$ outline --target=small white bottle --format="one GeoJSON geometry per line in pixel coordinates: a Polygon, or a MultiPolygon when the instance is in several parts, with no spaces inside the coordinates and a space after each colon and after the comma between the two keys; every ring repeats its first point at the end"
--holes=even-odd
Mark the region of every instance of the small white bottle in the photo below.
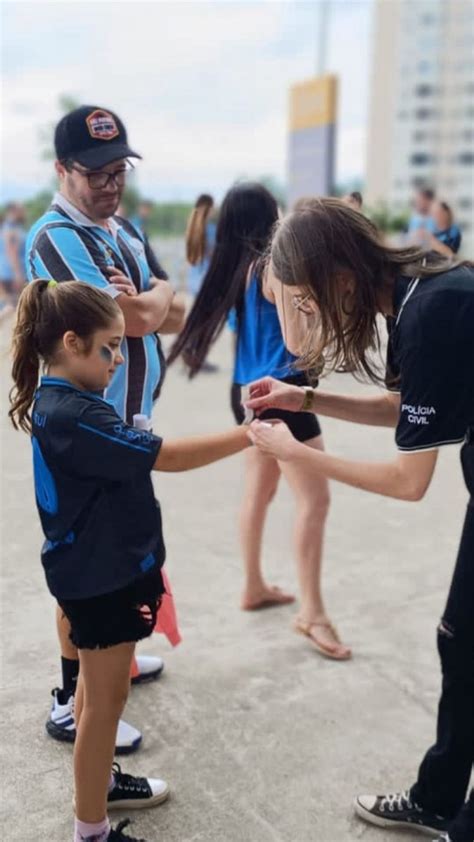
{"type": "Polygon", "coordinates": [[[145,431],[150,432],[152,428],[152,423],[150,418],[144,414],[133,414],[133,426],[138,429],[145,431]]]}

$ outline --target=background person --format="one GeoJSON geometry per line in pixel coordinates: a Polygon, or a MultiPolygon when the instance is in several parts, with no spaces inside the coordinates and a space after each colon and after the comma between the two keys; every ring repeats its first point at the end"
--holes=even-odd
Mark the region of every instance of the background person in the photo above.
{"type": "Polygon", "coordinates": [[[45,538],[42,560],[49,589],[70,621],[72,638],[79,651],[81,666],[75,709],[77,736],[74,752],[75,814],[74,842],[120,842],[129,838],[118,828],[111,830],[107,809],[148,808],[163,803],[170,791],[161,779],[140,778],[125,774],[113,760],[118,722],[128,694],[130,666],[136,641],[151,634],[155,626],[159,601],[165,590],[161,570],[165,556],[159,505],[155,499],[150,471],[182,471],[206,465],[249,447],[247,428],[224,434],[169,442],[125,424],[110,405],[98,395],[107,387],[116,367],[125,363],[120,349],[125,327],[124,317],[116,301],[88,284],[37,280],[27,288],[21,298],[13,340],[13,381],[10,416],[15,427],[31,432],[36,498],[45,538]],[[40,363],[48,370],[38,390],[40,363]]]}
{"type": "MultiPolygon", "coordinates": [[[[119,367],[106,391],[106,397],[123,420],[132,425],[134,414],[151,415],[163,381],[165,366],[157,331],[173,333],[181,327],[184,315],[184,306],[175,295],[155,257],[148,251],[145,238],[130,222],[115,215],[125,187],[130,158],[141,157],[129,146],[125,126],[116,114],[96,106],[81,106],[62,118],[55,130],[56,170],[60,186],[48,211],[33,225],[27,240],[27,263],[29,280],[45,277],[59,281],[82,280],[104,291],[116,300],[125,317],[125,337],[121,346],[126,364],[119,367]]],[[[71,742],[76,734],[72,706],[79,665],[77,650],[70,641],[70,626],[62,611],[57,611],[57,627],[61,646],[62,688],[53,692],[53,704],[47,726],[48,733],[56,739],[71,742]]],[[[162,658],[139,656],[134,663],[132,681],[157,677],[163,668],[162,658]]],[[[131,751],[139,746],[142,738],[138,730],[121,721],[117,738],[117,751],[131,751]]]]}
{"type": "MultiPolygon", "coordinates": [[[[285,348],[273,296],[265,287],[261,258],[267,247],[278,216],[278,206],[273,196],[262,185],[244,183],[234,187],[227,193],[220,210],[215,247],[207,273],[183,331],[172,348],[170,362],[184,352],[191,376],[199,372],[210,348],[221,332],[231,312],[235,312],[236,332],[236,351],[232,391],[232,408],[237,424],[243,422],[242,389],[259,376],[270,374],[289,383],[308,384],[307,375],[294,370],[295,357],[285,348]]],[[[276,492],[281,472],[286,477],[297,503],[297,518],[295,526],[295,546],[301,595],[300,613],[295,620],[295,630],[307,636],[319,653],[341,661],[351,656],[350,649],[342,644],[327,615],[321,589],[321,570],[324,529],[329,503],[329,493],[327,481],[309,482],[304,469],[292,467],[261,455],[255,448],[246,453],[245,484],[240,515],[240,543],[244,562],[245,578],[241,607],[247,611],[294,602],[293,597],[268,584],[263,577],[261,553],[264,527],[269,505],[276,492]]],[[[284,415],[298,440],[305,443],[305,449],[324,449],[319,422],[309,413],[300,413],[295,416],[284,415]]]]}
{"type": "Polygon", "coordinates": [[[431,214],[431,207],[435,198],[435,192],[430,188],[425,187],[417,189],[413,197],[412,204],[413,210],[408,223],[408,243],[424,247],[428,247],[429,241],[429,235],[433,233],[435,228],[435,224],[431,214]]]}
{"type": "Polygon", "coordinates": [[[191,296],[195,298],[200,289],[209,266],[216,240],[216,223],[212,216],[214,205],[213,197],[208,194],[201,194],[196,201],[195,206],[188,220],[185,238],[186,252],[186,258],[189,266],[188,275],[188,290],[191,296]]]}
{"type": "Polygon", "coordinates": [[[432,249],[447,257],[452,257],[459,251],[461,244],[462,236],[460,228],[454,222],[453,213],[450,206],[445,201],[434,201],[431,206],[431,214],[435,227],[434,233],[429,237],[429,244],[432,249]]]}
{"type": "Polygon", "coordinates": [[[363,199],[362,194],[358,191],[354,191],[345,195],[342,199],[347,205],[351,207],[355,210],[361,211],[363,204],[363,199]]]}
{"type": "Polygon", "coordinates": [[[1,233],[4,258],[4,268],[2,280],[2,290],[11,305],[15,305],[26,280],[25,263],[25,242],[26,238],[25,221],[25,212],[23,206],[18,203],[9,203],[6,208],[1,229],[1,233]]]}
{"type": "MultiPolygon", "coordinates": [[[[188,264],[187,289],[193,300],[196,298],[208,269],[216,241],[216,223],[213,217],[214,201],[212,196],[208,194],[201,194],[196,201],[195,206],[188,220],[185,237],[186,257],[188,264]]],[[[205,359],[200,370],[204,373],[214,373],[218,370],[218,366],[205,359]]]]}
{"type": "MultiPolygon", "coordinates": [[[[396,427],[397,458],[385,463],[355,461],[303,448],[283,424],[270,428],[255,421],[251,428],[253,441],[263,453],[294,465],[302,464],[318,483],[321,476],[378,494],[411,501],[421,500],[431,482],[440,446],[464,442],[461,453],[464,477],[470,498],[447,604],[437,632],[443,675],[436,741],[421,763],[416,784],[401,793],[359,796],[356,801],[356,813],[367,821],[383,828],[407,827],[426,833],[448,832],[451,842],[471,842],[474,837],[474,791],[465,802],[474,760],[474,422],[474,367],[465,361],[474,359],[474,267],[414,248],[387,248],[372,223],[337,200],[324,198],[284,219],[272,242],[271,259],[278,299],[281,303],[281,285],[313,308],[315,325],[306,342],[305,365],[324,354],[329,371],[346,362],[360,374],[379,381],[372,351],[378,344],[377,315],[395,318],[390,337],[391,380],[396,374],[401,391],[363,398],[318,392],[312,393],[313,412],[357,423],[396,427]]],[[[299,388],[267,378],[252,386],[249,406],[258,411],[275,408],[298,411],[306,397],[299,388]]]]}

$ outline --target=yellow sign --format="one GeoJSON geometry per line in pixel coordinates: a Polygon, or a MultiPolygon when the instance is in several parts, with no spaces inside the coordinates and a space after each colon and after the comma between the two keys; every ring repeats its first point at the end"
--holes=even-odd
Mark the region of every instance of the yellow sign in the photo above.
{"type": "Polygon", "coordinates": [[[308,128],[336,123],[337,91],[337,77],[333,75],[327,75],[322,77],[317,77],[302,83],[294,84],[290,90],[290,131],[296,131],[308,128]]]}

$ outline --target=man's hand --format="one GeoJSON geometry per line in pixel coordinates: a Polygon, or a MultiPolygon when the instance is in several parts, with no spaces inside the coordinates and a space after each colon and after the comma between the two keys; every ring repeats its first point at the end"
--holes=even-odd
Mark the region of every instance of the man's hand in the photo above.
{"type": "Polygon", "coordinates": [[[135,286],[129,277],[116,267],[111,266],[106,268],[110,283],[120,292],[130,296],[135,296],[138,294],[135,286]]]}

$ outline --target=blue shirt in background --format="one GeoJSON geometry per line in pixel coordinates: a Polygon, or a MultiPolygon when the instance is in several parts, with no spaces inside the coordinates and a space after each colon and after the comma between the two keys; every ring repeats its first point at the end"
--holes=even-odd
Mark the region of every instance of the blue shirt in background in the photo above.
{"type": "Polygon", "coordinates": [[[453,224],[450,228],[443,230],[435,230],[434,235],[436,239],[450,248],[455,253],[459,252],[462,238],[461,230],[457,225],[453,224]]]}
{"type": "Polygon", "coordinates": [[[413,233],[420,229],[426,229],[429,233],[434,233],[435,229],[435,224],[433,219],[429,215],[416,214],[416,213],[411,216],[408,227],[408,233],[413,233]]]}
{"type": "Polygon", "coordinates": [[[253,275],[246,290],[242,311],[237,317],[237,341],[234,374],[234,384],[246,385],[259,378],[269,376],[281,379],[295,374],[294,363],[298,359],[285,348],[276,306],[263,296],[260,281],[253,275]]]}

